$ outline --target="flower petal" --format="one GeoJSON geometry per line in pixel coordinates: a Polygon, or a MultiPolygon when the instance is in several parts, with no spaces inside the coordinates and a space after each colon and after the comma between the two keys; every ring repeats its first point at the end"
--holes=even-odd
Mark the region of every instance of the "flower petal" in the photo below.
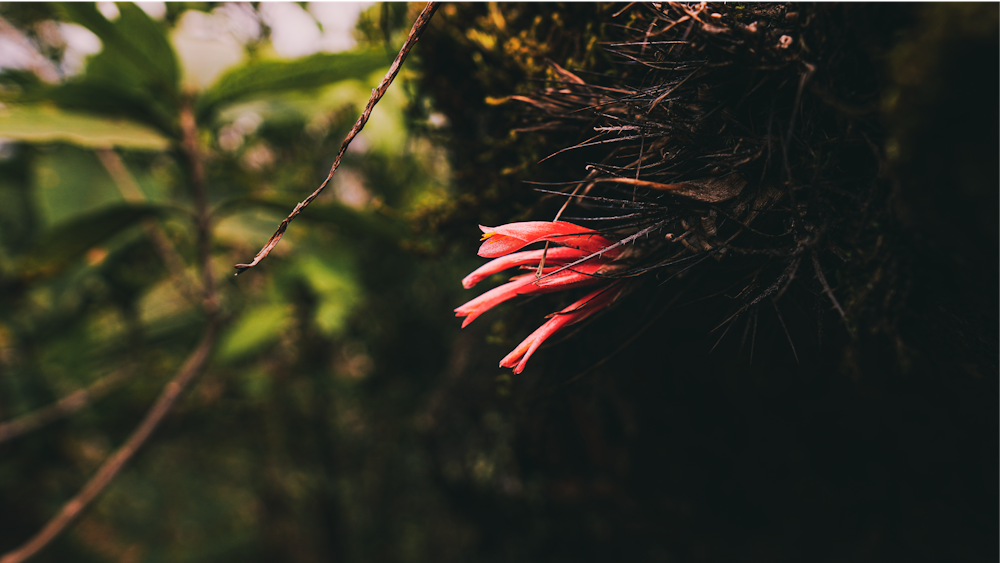
{"type": "Polygon", "coordinates": [[[529,295],[539,293],[547,293],[591,285],[602,282],[603,278],[591,275],[603,265],[585,263],[571,270],[567,269],[541,279],[536,279],[534,274],[528,274],[516,277],[509,282],[488,291],[455,309],[456,316],[466,317],[462,325],[463,329],[476,318],[490,309],[508,300],[520,295],[529,295]]]}
{"type": "MultiPolygon", "coordinates": [[[[615,243],[593,230],[563,221],[529,221],[506,224],[496,227],[487,227],[480,225],[484,241],[478,252],[480,256],[493,258],[505,255],[518,250],[531,243],[547,240],[565,246],[584,250],[590,253],[599,252],[615,243]]],[[[609,252],[612,257],[618,254],[618,249],[609,252]]]]}
{"type": "Polygon", "coordinates": [[[499,363],[500,367],[514,368],[516,375],[522,372],[528,359],[547,338],[573,322],[572,314],[555,316],[544,323],[523,341],[499,363]]]}
{"type": "Polygon", "coordinates": [[[471,273],[462,280],[463,286],[467,289],[472,287],[487,277],[494,274],[510,268],[525,265],[537,266],[544,254],[546,264],[555,265],[564,265],[575,261],[587,256],[588,252],[573,248],[565,247],[554,247],[547,250],[543,249],[530,251],[518,252],[492,260],[471,273]]]}
{"type": "Polygon", "coordinates": [[[506,284],[496,287],[484,293],[455,309],[456,316],[466,316],[461,328],[464,328],[480,315],[497,305],[516,296],[518,289],[534,282],[534,276],[530,275],[518,276],[506,284]]]}
{"type": "Polygon", "coordinates": [[[537,329],[522,342],[500,362],[500,367],[514,368],[514,373],[518,374],[522,372],[529,358],[541,345],[545,340],[563,328],[581,321],[589,317],[610,305],[621,293],[623,286],[616,287],[605,287],[591,293],[557,313],[537,329]]]}

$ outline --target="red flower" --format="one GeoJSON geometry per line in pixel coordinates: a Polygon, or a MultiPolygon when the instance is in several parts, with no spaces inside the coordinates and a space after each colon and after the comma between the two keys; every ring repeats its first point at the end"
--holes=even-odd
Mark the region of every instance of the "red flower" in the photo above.
{"type": "Polygon", "coordinates": [[[621,292],[622,285],[611,286],[612,282],[605,275],[618,268],[612,262],[622,253],[620,248],[611,248],[615,243],[595,231],[567,222],[548,222],[534,221],[508,224],[493,228],[480,226],[484,233],[479,255],[496,258],[476,270],[463,279],[463,287],[470,288],[487,277],[513,267],[537,269],[544,259],[544,267],[539,277],[534,273],[514,277],[507,283],[492,289],[456,309],[456,316],[465,317],[463,328],[489,309],[516,296],[552,292],[581,287],[600,285],[605,286],[555,314],[501,362],[501,367],[515,367],[515,373],[520,373],[528,359],[545,339],[565,327],[583,320],[612,303],[621,292]],[[516,252],[525,246],[540,241],[547,241],[561,246],[539,250],[516,252]]]}

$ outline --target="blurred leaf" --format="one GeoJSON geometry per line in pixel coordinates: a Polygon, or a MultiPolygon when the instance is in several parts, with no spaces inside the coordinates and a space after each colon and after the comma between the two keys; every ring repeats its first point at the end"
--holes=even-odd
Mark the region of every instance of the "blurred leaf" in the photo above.
{"type": "Polygon", "coordinates": [[[82,80],[67,83],[23,97],[23,101],[50,101],[62,108],[130,119],[134,121],[151,125],[169,137],[178,138],[180,133],[174,122],[173,112],[168,107],[140,89],[127,90],[112,82],[85,76],[82,80]]]}
{"type": "Polygon", "coordinates": [[[301,260],[298,270],[319,299],[314,312],[314,321],[324,336],[331,337],[342,331],[348,316],[354,307],[362,300],[354,273],[349,263],[343,260],[331,259],[327,257],[321,258],[315,255],[308,255],[301,260]]]}
{"type": "Polygon", "coordinates": [[[81,109],[106,115],[126,116],[137,121],[151,124],[171,136],[176,136],[176,115],[179,102],[179,68],[176,56],[162,26],[133,4],[124,2],[118,5],[120,16],[115,22],[108,21],[96,8],[93,3],[74,3],[59,4],[65,18],[84,26],[99,37],[103,45],[102,50],[88,62],[86,73],[68,82],[21,99],[25,101],[50,100],[65,108],[81,109]]]}
{"type": "Polygon", "coordinates": [[[292,319],[290,307],[286,304],[277,303],[259,306],[247,310],[236,322],[232,324],[222,340],[218,354],[219,359],[224,362],[235,360],[252,352],[259,351],[265,346],[272,343],[278,339],[292,319]]]}
{"type": "Polygon", "coordinates": [[[198,115],[203,119],[219,109],[223,105],[263,93],[316,88],[347,79],[361,79],[386,66],[392,61],[385,53],[371,52],[344,52],[335,54],[322,53],[292,61],[263,61],[249,64],[229,71],[202,95],[198,103],[198,115]]]}
{"type": "Polygon", "coordinates": [[[166,88],[165,93],[176,96],[179,76],[178,64],[173,50],[163,28],[133,3],[117,3],[120,16],[116,22],[109,22],[97,9],[94,3],[67,2],[60,5],[67,18],[82,25],[97,35],[103,43],[105,53],[120,53],[132,68],[119,68],[118,73],[127,75],[133,70],[140,75],[145,75],[147,82],[157,88],[166,88]]]}
{"type": "Polygon", "coordinates": [[[145,218],[157,214],[160,208],[149,206],[131,206],[119,205],[80,217],[56,227],[43,236],[28,250],[22,256],[19,270],[24,278],[33,278],[55,275],[69,267],[90,249],[145,218]]]}
{"type": "Polygon", "coordinates": [[[115,120],[38,105],[9,105],[0,110],[0,137],[31,143],[44,143],[63,142],[89,148],[101,148],[120,147],[129,149],[162,151],[169,147],[170,141],[155,130],[144,125],[123,120],[115,120]]]}

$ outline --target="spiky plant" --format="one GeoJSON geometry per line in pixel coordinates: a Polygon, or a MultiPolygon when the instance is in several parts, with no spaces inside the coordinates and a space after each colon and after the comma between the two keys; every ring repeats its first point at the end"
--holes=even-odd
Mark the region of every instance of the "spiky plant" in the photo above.
{"type": "MultiPolygon", "coordinates": [[[[830,280],[847,274],[842,266],[872,250],[871,226],[879,223],[886,191],[879,181],[881,130],[872,118],[880,92],[870,58],[862,57],[864,46],[845,41],[842,29],[837,43],[828,42],[829,27],[847,25],[842,17],[816,17],[825,8],[776,5],[713,5],[703,4],[632,5],[613,15],[612,41],[603,45],[613,63],[602,73],[569,70],[551,61],[548,88],[509,98],[532,106],[518,133],[561,132],[576,136],[577,142],[551,153],[541,161],[573,155],[587,160],[574,179],[534,187],[547,198],[561,200],[552,219],[585,224],[615,243],[607,248],[619,253],[615,267],[594,274],[630,286],[685,277],[733,299],[728,316],[718,319],[723,335],[742,318],[750,331],[762,306],[775,315],[795,355],[795,342],[782,314],[784,298],[793,287],[804,299],[823,300],[820,307],[835,311],[850,329],[852,320],[830,280]],[[852,72],[855,78],[845,90],[838,80],[852,72]]],[[[534,263],[539,281],[605,257],[604,249],[545,273],[534,263]]]]}

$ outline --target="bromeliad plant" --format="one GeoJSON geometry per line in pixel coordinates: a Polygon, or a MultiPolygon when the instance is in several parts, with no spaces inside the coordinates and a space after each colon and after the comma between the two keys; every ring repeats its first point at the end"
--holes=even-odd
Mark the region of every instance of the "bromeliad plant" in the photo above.
{"type": "MultiPolygon", "coordinates": [[[[597,231],[563,221],[516,223],[488,230],[479,255],[498,258],[469,275],[463,283],[468,288],[487,276],[514,267],[533,269],[455,309],[467,324],[487,310],[514,297],[587,287],[593,292],[552,317],[500,363],[519,372],[540,344],[560,329],[587,318],[620,298],[624,288],[656,277],[658,285],[678,277],[703,298],[725,295],[734,300],[729,317],[718,319],[727,332],[740,318],[755,335],[759,305],[773,305],[774,317],[797,356],[779,301],[789,294],[800,300],[820,300],[843,320],[851,316],[826,280],[852,256],[866,255],[875,236],[858,202],[875,202],[881,188],[873,175],[879,160],[870,148],[881,132],[831,101],[835,91],[856,108],[876,102],[877,85],[859,89],[855,96],[839,91],[833,75],[854,72],[835,49],[810,51],[810,46],[823,45],[824,30],[807,24],[793,6],[732,7],[725,5],[665,3],[643,6],[636,4],[617,12],[616,40],[605,45],[613,66],[575,73],[552,62],[549,88],[508,98],[531,106],[519,131],[572,132],[579,141],[542,159],[571,156],[576,149],[586,149],[585,173],[545,192],[573,210],[572,221],[593,221],[597,231]],[[536,240],[556,246],[541,250],[516,252],[536,240]]],[[[797,304],[787,310],[822,310],[822,306],[797,304]]],[[[818,323],[800,316],[796,322],[818,323]]]]}
{"type": "Polygon", "coordinates": [[[521,373],[530,357],[546,339],[567,326],[583,321],[610,305],[622,294],[625,285],[613,275],[623,267],[615,262],[623,255],[620,245],[593,230],[563,221],[534,221],[508,224],[493,228],[480,226],[484,234],[478,255],[493,259],[463,279],[463,286],[468,289],[489,276],[512,268],[527,269],[534,272],[520,275],[455,309],[456,316],[464,317],[463,328],[489,309],[517,296],[563,291],[583,287],[599,287],[571,305],[554,314],[500,362],[501,367],[514,368],[514,373],[521,373]],[[538,250],[518,251],[526,246],[545,241],[546,247],[538,250]],[[560,246],[549,248],[550,242],[560,246]]]}

